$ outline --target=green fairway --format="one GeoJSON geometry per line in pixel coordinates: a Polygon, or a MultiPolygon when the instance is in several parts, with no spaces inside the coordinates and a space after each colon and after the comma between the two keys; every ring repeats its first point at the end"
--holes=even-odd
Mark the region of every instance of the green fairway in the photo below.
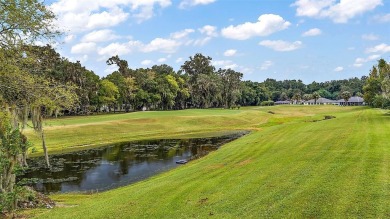
{"type": "MultiPolygon", "coordinates": [[[[239,110],[213,109],[205,110],[194,109],[194,110],[170,111],[146,112],[139,112],[123,114],[115,114],[92,116],[69,117],[64,119],[57,119],[47,120],[44,124],[47,144],[51,153],[58,153],[77,150],[131,140],[171,138],[183,138],[213,136],[236,130],[258,130],[270,125],[282,124],[296,120],[309,119],[319,114],[325,114],[335,109],[346,110],[339,107],[305,107],[274,107],[270,108],[264,107],[258,107],[256,108],[246,108],[239,110]],[[268,113],[269,110],[275,111],[275,114],[268,113]]],[[[41,142],[37,135],[30,128],[26,132],[30,140],[34,143],[35,151],[32,156],[42,155],[41,142]]]]}
{"type": "Polygon", "coordinates": [[[132,185],[101,193],[89,195],[77,194],[61,194],[51,196],[60,206],[50,210],[36,210],[25,213],[41,218],[207,218],[287,218],[386,218],[390,217],[390,176],[389,172],[390,158],[390,116],[386,116],[386,111],[361,107],[309,106],[282,106],[278,107],[256,107],[237,110],[193,110],[162,112],[144,112],[103,116],[79,117],[48,121],[47,135],[50,151],[72,150],[102,143],[149,138],[171,138],[210,135],[237,130],[252,130],[250,134],[226,145],[205,157],[149,179],[132,185]],[[334,115],[336,119],[322,120],[324,115],[334,115]]]}

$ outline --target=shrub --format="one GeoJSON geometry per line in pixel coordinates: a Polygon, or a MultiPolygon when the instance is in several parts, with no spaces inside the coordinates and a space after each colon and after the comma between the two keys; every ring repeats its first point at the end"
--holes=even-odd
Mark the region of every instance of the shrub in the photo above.
{"type": "Polygon", "coordinates": [[[373,103],[373,107],[377,108],[381,108],[388,109],[390,108],[390,101],[389,99],[384,97],[381,95],[376,95],[374,98],[373,103]]]}
{"type": "Polygon", "coordinates": [[[274,101],[263,101],[262,103],[261,101],[261,106],[273,106],[274,105],[274,101]]]}
{"type": "Polygon", "coordinates": [[[0,193],[0,214],[3,213],[12,211],[15,207],[15,201],[16,199],[14,191],[13,193],[10,192],[6,193],[0,193]]]}
{"type": "Polygon", "coordinates": [[[327,115],[325,117],[324,115],[324,120],[326,120],[336,118],[335,116],[327,115]]]}

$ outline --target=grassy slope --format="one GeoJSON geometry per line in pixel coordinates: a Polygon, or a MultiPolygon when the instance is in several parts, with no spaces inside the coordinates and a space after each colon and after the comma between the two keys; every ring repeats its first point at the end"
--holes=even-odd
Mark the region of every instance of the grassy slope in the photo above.
{"type": "MultiPolygon", "coordinates": [[[[278,113],[273,115],[252,109],[240,113],[244,118],[247,113],[268,117],[268,123],[262,125],[260,121],[247,121],[247,125],[252,128],[264,127],[227,145],[205,157],[173,170],[132,185],[102,193],[91,195],[54,195],[54,199],[67,206],[48,211],[34,211],[37,217],[48,218],[203,218],[212,215],[217,218],[308,217],[339,218],[352,217],[368,217],[385,218],[390,217],[390,180],[389,168],[390,152],[389,145],[390,117],[384,116],[382,111],[362,108],[301,107],[269,108],[278,113]],[[318,122],[307,122],[309,114],[311,118],[321,118],[314,113],[337,115],[336,119],[318,122]]],[[[240,119],[232,115],[225,115],[231,120],[240,119]]]]}
{"type": "MultiPolygon", "coordinates": [[[[94,147],[111,143],[132,140],[186,137],[197,137],[217,135],[227,131],[236,130],[257,130],[261,128],[260,124],[268,123],[273,124],[282,123],[291,120],[300,118],[304,115],[312,115],[319,110],[326,112],[330,109],[312,108],[306,112],[301,109],[293,109],[289,107],[272,108],[278,114],[272,115],[266,112],[271,108],[251,108],[242,110],[225,110],[221,109],[203,110],[193,110],[149,112],[140,112],[124,114],[117,114],[83,117],[72,117],[64,119],[58,119],[48,120],[45,124],[45,130],[47,143],[50,153],[60,153],[65,151],[83,149],[89,147],[94,147]]],[[[29,138],[34,144],[37,151],[34,155],[41,155],[42,151],[40,141],[35,133],[31,129],[26,132],[29,138]]]]}

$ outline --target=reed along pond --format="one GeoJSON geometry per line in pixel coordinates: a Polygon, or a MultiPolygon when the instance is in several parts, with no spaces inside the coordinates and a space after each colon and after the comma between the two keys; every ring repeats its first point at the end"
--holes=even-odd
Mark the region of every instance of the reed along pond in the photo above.
{"type": "Polygon", "coordinates": [[[93,192],[102,191],[130,184],[171,169],[177,167],[176,161],[183,160],[192,160],[206,155],[211,151],[217,150],[221,146],[248,133],[246,132],[239,132],[219,137],[176,140],[160,140],[138,141],[128,142],[100,148],[87,150],[64,154],[50,156],[50,162],[52,166],[50,170],[45,168],[45,162],[43,157],[28,159],[29,170],[22,176],[23,180],[31,181],[27,184],[33,187],[38,191],[45,193],[84,192],[93,192]]]}

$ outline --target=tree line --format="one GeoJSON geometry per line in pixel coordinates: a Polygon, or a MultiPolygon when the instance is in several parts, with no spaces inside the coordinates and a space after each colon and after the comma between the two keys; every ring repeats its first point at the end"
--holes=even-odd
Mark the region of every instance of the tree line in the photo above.
{"type": "MultiPolygon", "coordinates": [[[[335,100],[343,98],[343,93],[348,92],[352,96],[363,96],[363,87],[368,83],[373,83],[372,75],[341,80],[335,80],[323,82],[313,82],[305,85],[301,80],[290,80],[278,81],[274,79],[267,79],[262,82],[242,81],[243,74],[231,69],[216,69],[212,64],[212,58],[199,53],[192,56],[182,64],[179,70],[175,71],[171,66],[164,64],[146,68],[130,69],[127,61],[117,56],[113,56],[106,61],[107,65],[116,65],[119,69],[102,78],[81,65],[79,61],[72,62],[62,57],[50,46],[29,46],[23,47],[23,63],[19,68],[24,71],[32,78],[42,84],[47,84],[51,88],[62,88],[63,96],[71,100],[67,107],[58,106],[54,103],[46,107],[48,112],[47,116],[57,116],[61,114],[74,115],[87,115],[93,113],[117,111],[164,110],[176,110],[192,108],[230,108],[238,106],[251,106],[260,105],[264,102],[275,101],[293,101],[297,102],[322,97],[335,100]]],[[[20,90],[20,94],[32,89],[27,86],[17,84],[26,79],[23,75],[22,79],[13,78],[14,84],[8,84],[7,87],[13,87],[11,96],[18,92],[14,90],[20,90]]],[[[0,80],[3,84],[7,84],[12,79],[2,76],[0,80]]],[[[7,97],[9,90],[0,88],[0,91],[4,91],[2,96],[7,97]]],[[[382,58],[380,63],[386,63],[382,58]]],[[[54,100],[53,96],[47,98],[54,100]]]]}
{"type": "Polygon", "coordinates": [[[216,69],[212,64],[212,58],[199,53],[191,57],[181,65],[180,69],[176,71],[170,66],[165,64],[155,65],[149,68],[130,69],[128,62],[118,56],[113,56],[106,61],[107,65],[116,65],[118,69],[105,77],[101,78],[92,71],[85,68],[78,62],[72,62],[60,56],[50,45],[42,47],[36,46],[29,46],[24,55],[34,61],[35,65],[27,67],[29,73],[66,87],[71,85],[77,101],[74,107],[59,111],[61,107],[50,113],[55,116],[60,114],[77,115],[87,115],[93,113],[106,112],[152,110],[176,110],[192,108],[230,108],[240,106],[251,106],[260,105],[264,102],[277,101],[302,101],[322,97],[335,100],[343,98],[342,92],[347,92],[352,95],[363,96],[363,87],[369,77],[353,78],[342,80],[334,80],[325,82],[305,84],[300,80],[289,80],[279,81],[272,79],[267,79],[262,82],[242,81],[243,74],[231,69],[216,69]]]}

